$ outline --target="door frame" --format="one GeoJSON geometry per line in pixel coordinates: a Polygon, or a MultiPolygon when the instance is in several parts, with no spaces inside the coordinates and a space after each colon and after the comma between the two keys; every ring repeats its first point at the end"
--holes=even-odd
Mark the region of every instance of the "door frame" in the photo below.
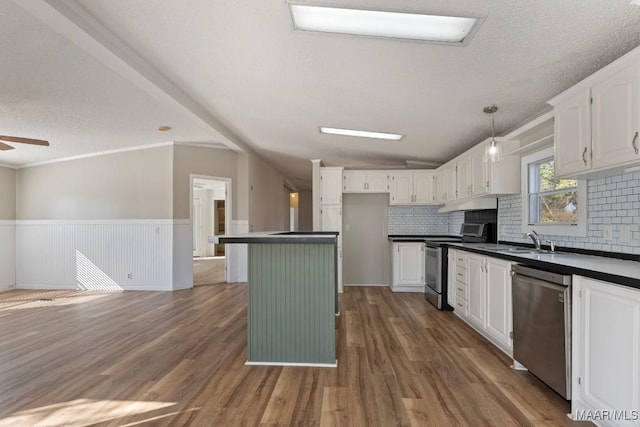
{"type": "MultiPolygon", "coordinates": [[[[228,177],[221,177],[197,174],[189,174],[189,223],[191,227],[190,237],[191,243],[190,247],[192,251],[190,255],[193,258],[193,198],[194,197],[193,193],[194,183],[195,179],[201,179],[217,181],[223,181],[225,185],[225,234],[229,234],[229,227],[232,216],[232,179],[228,177]]],[[[228,253],[225,249],[225,281],[228,281],[229,272],[227,268],[228,257],[228,253]]]]}

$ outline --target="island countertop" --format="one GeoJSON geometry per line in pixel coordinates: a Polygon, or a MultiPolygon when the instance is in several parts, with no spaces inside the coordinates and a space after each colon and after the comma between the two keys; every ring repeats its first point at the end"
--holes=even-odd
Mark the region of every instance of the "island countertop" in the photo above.
{"type": "Polygon", "coordinates": [[[225,244],[236,243],[288,243],[299,244],[303,243],[324,244],[332,244],[337,243],[338,232],[316,231],[311,232],[281,231],[268,231],[264,232],[243,233],[232,235],[210,236],[209,243],[221,243],[225,244]]]}

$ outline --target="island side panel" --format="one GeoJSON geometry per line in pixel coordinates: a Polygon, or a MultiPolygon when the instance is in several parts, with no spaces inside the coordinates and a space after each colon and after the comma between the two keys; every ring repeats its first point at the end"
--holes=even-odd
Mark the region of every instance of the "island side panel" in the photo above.
{"type": "Polygon", "coordinates": [[[257,243],[249,245],[248,363],[301,364],[335,365],[336,361],[335,348],[335,278],[336,273],[335,244],[298,244],[257,243]]]}

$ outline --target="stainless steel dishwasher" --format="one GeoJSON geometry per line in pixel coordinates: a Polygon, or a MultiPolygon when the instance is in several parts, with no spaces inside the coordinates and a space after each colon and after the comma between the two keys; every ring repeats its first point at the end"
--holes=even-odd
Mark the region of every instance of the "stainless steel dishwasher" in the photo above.
{"type": "Polygon", "coordinates": [[[513,338],[513,358],[566,399],[571,400],[571,276],[559,274],[516,264],[512,268],[513,338]]]}

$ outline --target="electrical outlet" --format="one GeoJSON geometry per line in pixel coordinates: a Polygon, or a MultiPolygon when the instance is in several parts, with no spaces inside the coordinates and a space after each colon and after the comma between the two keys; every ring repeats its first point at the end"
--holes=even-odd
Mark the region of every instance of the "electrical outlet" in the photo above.
{"type": "Polygon", "coordinates": [[[620,237],[620,241],[623,242],[630,242],[631,240],[631,234],[630,225],[627,224],[623,224],[619,226],[620,237]]]}
{"type": "Polygon", "coordinates": [[[133,273],[128,273],[127,275],[128,279],[133,279],[133,273]]]}
{"type": "Polygon", "coordinates": [[[603,226],[603,239],[606,240],[612,240],[613,238],[613,236],[612,225],[608,224],[603,226]]]}

